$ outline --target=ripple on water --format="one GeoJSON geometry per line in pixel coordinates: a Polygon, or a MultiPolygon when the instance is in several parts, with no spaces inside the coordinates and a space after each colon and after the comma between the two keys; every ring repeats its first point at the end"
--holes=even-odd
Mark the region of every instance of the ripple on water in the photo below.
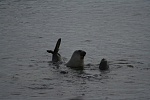
{"type": "Polygon", "coordinates": [[[44,90],[42,89],[46,90],[44,89],[50,89],[50,90],[55,88],[49,85],[51,84],[38,84],[40,85],[35,84],[33,85],[26,88],[28,88],[34,90],[44,90]]]}

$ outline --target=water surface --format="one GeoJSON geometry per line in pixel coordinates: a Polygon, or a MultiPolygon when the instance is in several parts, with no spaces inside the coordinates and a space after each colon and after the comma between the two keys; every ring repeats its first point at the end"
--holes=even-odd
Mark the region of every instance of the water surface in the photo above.
{"type": "Polygon", "coordinates": [[[0,0],[0,99],[4,100],[7,99],[36,100],[48,100],[102,100],[150,100],[149,90],[150,91],[150,41],[150,0],[129,0],[131,1],[123,0],[73,0],[0,0]],[[64,63],[68,61],[75,50],[80,49],[84,50],[88,53],[85,57],[85,69],[82,71],[78,71],[68,68],[63,64],[59,67],[55,66],[50,62],[52,56],[45,51],[48,49],[53,49],[58,38],[62,38],[62,42],[60,48],[60,53],[64,59],[64,63]],[[109,62],[111,70],[104,72],[99,71],[98,66],[102,58],[106,58],[109,62]],[[59,73],[62,71],[67,71],[67,74],[59,73]]]}

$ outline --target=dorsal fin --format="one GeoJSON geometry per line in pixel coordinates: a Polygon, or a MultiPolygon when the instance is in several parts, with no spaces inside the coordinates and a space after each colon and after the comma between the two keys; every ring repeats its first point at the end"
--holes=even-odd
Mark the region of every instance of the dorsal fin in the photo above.
{"type": "Polygon", "coordinates": [[[61,38],[59,38],[57,42],[54,50],[53,53],[58,53],[61,41],[61,38]]]}

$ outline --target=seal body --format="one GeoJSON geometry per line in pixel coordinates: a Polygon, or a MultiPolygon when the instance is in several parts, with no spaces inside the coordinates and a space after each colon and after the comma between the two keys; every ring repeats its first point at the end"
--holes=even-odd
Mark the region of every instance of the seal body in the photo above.
{"type": "Polygon", "coordinates": [[[86,54],[86,52],[82,50],[78,50],[74,51],[74,52],[71,57],[69,61],[67,62],[66,66],[77,69],[83,69],[84,65],[84,57],[86,54]]]}
{"type": "Polygon", "coordinates": [[[62,61],[61,56],[59,53],[55,53],[55,52],[51,50],[47,50],[47,52],[52,54],[52,62],[57,62],[62,61]]]}
{"type": "Polygon", "coordinates": [[[100,63],[99,68],[101,70],[108,70],[109,68],[109,66],[106,59],[103,58],[100,63]]]}
{"type": "Polygon", "coordinates": [[[61,38],[59,39],[58,40],[55,47],[54,51],[50,50],[47,50],[47,52],[52,54],[52,62],[57,63],[57,62],[61,62],[62,61],[61,57],[62,56],[58,53],[61,41],[61,38]]]}

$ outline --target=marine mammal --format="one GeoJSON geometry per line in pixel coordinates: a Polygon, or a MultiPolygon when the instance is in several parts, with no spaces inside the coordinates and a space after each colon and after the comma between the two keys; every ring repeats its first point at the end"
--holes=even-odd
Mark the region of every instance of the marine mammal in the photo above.
{"type": "Polygon", "coordinates": [[[103,58],[100,63],[99,68],[101,70],[108,70],[109,68],[109,66],[106,59],[103,58]]]}
{"type": "Polygon", "coordinates": [[[47,52],[52,54],[52,62],[57,63],[57,62],[61,62],[62,60],[61,55],[58,53],[61,41],[61,38],[59,38],[56,44],[54,51],[50,50],[47,50],[47,52]]]}
{"type": "Polygon", "coordinates": [[[84,57],[86,54],[86,52],[82,50],[78,50],[74,51],[74,52],[71,57],[70,59],[66,64],[67,67],[69,67],[77,69],[83,69],[84,65],[84,57]]]}

